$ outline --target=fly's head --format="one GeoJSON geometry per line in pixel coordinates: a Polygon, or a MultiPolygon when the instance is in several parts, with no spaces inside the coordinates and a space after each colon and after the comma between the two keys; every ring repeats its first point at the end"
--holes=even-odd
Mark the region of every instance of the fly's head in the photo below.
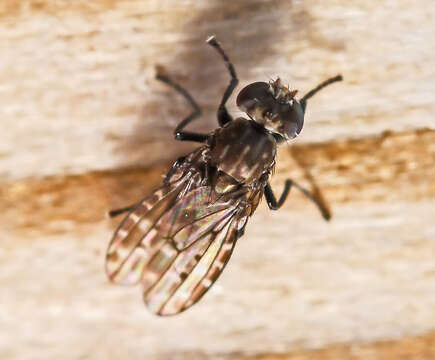
{"type": "Polygon", "coordinates": [[[248,115],[251,119],[255,121],[271,132],[279,135],[286,139],[291,139],[297,136],[301,132],[304,121],[304,112],[302,107],[295,97],[297,90],[292,91],[282,84],[279,78],[268,83],[264,82],[255,82],[247,86],[240,91],[237,98],[237,106],[248,115]]]}

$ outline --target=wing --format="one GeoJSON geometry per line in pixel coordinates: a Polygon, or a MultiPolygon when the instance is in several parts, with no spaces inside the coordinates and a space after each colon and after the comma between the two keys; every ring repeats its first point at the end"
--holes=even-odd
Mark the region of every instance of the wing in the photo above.
{"type": "Polygon", "coordinates": [[[172,207],[180,193],[187,185],[183,182],[172,187],[164,186],[157,190],[150,196],[141,201],[138,206],[125,217],[116,231],[109,245],[106,256],[106,273],[111,281],[125,285],[134,285],[140,280],[145,266],[153,254],[152,248],[158,245],[151,242],[151,238],[155,243],[155,236],[157,233],[153,228],[158,220],[172,207]]]}
{"type": "MultiPolygon", "coordinates": [[[[175,203],[187,193],[200,185],[202,178],[201,174],[188,166],[180,166],[176,163],[168,174],[163,186],[139,203],[123,220],[116,231],[109,245],[106,255],[106,273],[111,281],[125,285],[134,285],[141,279],[145,266],[158,249],[159,234],[156,228],[157,222],[173,207],[175,203]]],[[[204,149],[199,149],[188,156],[186,164],[193,162],[198,162],[204,149]]]]}
{"type": "Polygon", "coordinates": [[[228,261],[234,248],[236,241],[241,234],[247,220],[247,216],[241,216],[237,211],[229,210],[226,215],[216,222],[213,228],[189,246],[181,251],[177,251],[175,247],[171,242],[167,243],[165,248],[157,255],[156,262],[160,264],[167,260],[167,264],[163,265],[164,271],[149,272],[145,273],[143,285],[144,300],[150,310],[159,315],[174,315],[187,309],[199,300],[217,279],[228,261]]]}
{"type": "Polygon", "coordinates": [[[106,260],[106,271],[112,281],[123,284],[134,284],[141,282],[143,288],[144,300],[150,310],[159,315],[171,315],[183,311],[198,301],[218,277],[230,257],[237,238],[241,236],[248,217],[246,210],[246,190],[238,191],[219,196],[210,186],[201,186],[202,177],[196,172],[185,172],[183,176],[176,176],[177,181],[168,182],[149,197],[143,200],[124,220],[116,231],[108,249],[106,260]]]}

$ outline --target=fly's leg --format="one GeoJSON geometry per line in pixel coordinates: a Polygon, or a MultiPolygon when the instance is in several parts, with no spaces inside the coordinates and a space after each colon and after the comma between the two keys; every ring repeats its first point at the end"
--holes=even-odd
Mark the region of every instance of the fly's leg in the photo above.
{"type": "Polygon", "coordinates": [[[278,201],[276,199],[274,195],[271,187],[269,183],[266,184],[265,189],[265,195],[268,205],[271,210],[276,210],[280,208],[283,204],[287,198],[291,188],[293,186],[300,190],[303,194],[313,201],[318,208],[322,215],[324,219],[328,221],[331,217],[328,209],[310,192],[306,189],[301,186],[290,179],[287,179],[285,183],[284,189],[278,201]]]}
{"type": "Polygon", "coordinates": [[[231,77],[230,83],[225,91],[218,109],[217,116],[219,125],[222,127],[227,123],[233,120],[231,115],[228,112],[225,105],[238,83],[238,79],[233,65],[219,43],[213,35],[207,39],[207,43],[215,48],[222,57],[229,72],[231,77]]]}
{"type": "Polygon", "coordinates": [[[123,213],[132,211],[134,209],[139,205],[137,204],[135,204],[130,206],[118,209],[110,210],[108,214],[111,217],[115,217],[123,213]]]}
{"type": "Polygon", "coordinates": [[[174,131],[174,139],[181,141],[191,141],[203,143],[207,141],[209,136],[206,134],[183,131],[184,127],[188,125],[192,121],[197,118],[201,115],[201,111],[199,107],[195,101],[189,93],[182,87],[174,82],[169,78],[161,74],[157,74],[155,78],[159,80],[170,86],[182,95],[189,102],[193,109],[193,112],[178,124],[174,131]]]}
{"type": "Polygon", "coordinates": [[[285,186],[283,191],[278,201],[277,201],[269,182],[266,184],[265,189],[265,195],[268,205],[271,210],[278,210],[283,204],[287,198],[291,187],[292,185],[292,181],[288,179],[287,179],[285,183],[285,186]]]}
{"type": "Polygon", "coordinates": [[[303,110],[305,112],[307,101],[307,100],[313,96],[319,91],[325,87],[335,82],[342,81],[343,79],[342,75],[338,75],[336,76],[331,78],[321,83],[313,89],[311,90],[300,99],[300,103],[303,110]]]}

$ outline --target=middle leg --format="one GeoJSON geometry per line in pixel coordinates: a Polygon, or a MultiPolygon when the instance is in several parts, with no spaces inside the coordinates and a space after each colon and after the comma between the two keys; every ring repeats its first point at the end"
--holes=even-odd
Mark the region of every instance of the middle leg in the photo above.
{"type": "Polygon", "coordinates": [[[287,179],[285,183],[284,189],[278,201],[276,199],[272,189],[269,183],[266,184],[265,189],[265,195],[268,205],[271,210],[276,210],[280,208],[283,204],[287,198],[291,188],[293,186],[297,188],[306,196],[313,201],[318,208],[322,215],[324,219],[328,221],[331,216],[329,210],[309,191],[301,186],[290,179],[287,179]]]}
{"type": "Polygon", "coordinates": [[[208,140],[208,134],[190,132],[188,131],[183,131],[184,127],[188,125],[192,121],[197,118],[201,115],[201,111],[199,107],[195,101],[189,93],[182,87],[173,81],[169,78],[161,74],[157,74],[155,78],[159,80],[170,86],[183,95],[184,98],[189,102],[193,109],[193,112],[178,124],[174,131],[174,139],[181,141],[191,141],[203,143],[208,140]]]}

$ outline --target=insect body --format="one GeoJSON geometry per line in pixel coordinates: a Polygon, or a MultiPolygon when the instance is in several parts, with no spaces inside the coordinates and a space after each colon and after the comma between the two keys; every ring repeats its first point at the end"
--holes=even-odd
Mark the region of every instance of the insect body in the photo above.
{"type": "Polygon", "coordinates": [[[200,109],[188,92],[163,75],[156,77],[181,93],[193,107],[194,112],[180,123],[174,131],[175,139],[182,141],[196,141],[204,144],[183,158],[178,159],[168,173],[161,187],[136,205],[109,212],[112,217],[128,211],[128,214],[116,231],[108,248],[106,259],[106,269],[109,279],[118,284],[142,284],[144,301],[152,312],[159,315],[172,315],[184,311],[199,300],[220,275],[230,257],[238,238],[242,236],[248,219],[253,213],[264,193],[270,209],[278,209],[284,202],[292,185],[298,188],[318,206],[325,219],[329,218],[328,211],[307,190],[290,180],[286,181],[283,193],[277,202],[268,181],[274,167],[277,144],[299,135],[303,125],[306,101],[323,87],[342,79],[339,75],[322,83],[298,101],[295,97],[296,93],[281,84],[280,80],[253,83],[242,89],[237,98],[237,104],[249,117],[232,119],[225,106],[238,81],[233,66],[215,38],[211,37],[207,41],[223,58],[231,76],[231,81],[225,92],[218,110],[219,128],[209,134],[203,134],[184,131],[184,127],[200,114],[200,109]]]}

